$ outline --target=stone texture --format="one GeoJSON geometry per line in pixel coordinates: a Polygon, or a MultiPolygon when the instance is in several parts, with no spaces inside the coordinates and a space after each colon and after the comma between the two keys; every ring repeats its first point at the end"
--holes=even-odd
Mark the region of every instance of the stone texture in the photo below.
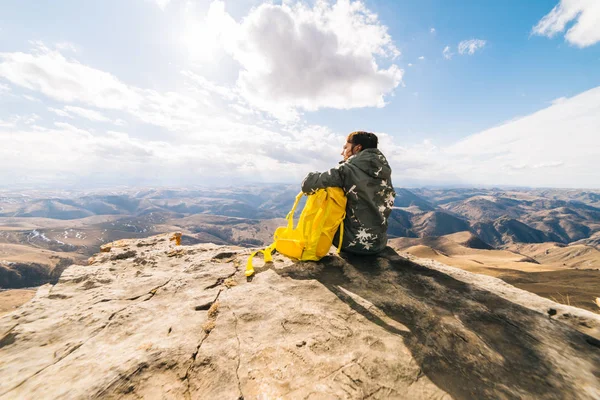
{"type": "Polygon", "coordinates": [[[427,399],[520,398],[543,399],[576,398],[591,399],[600,397],[600,342],[593,337],[599,316],[558,305],[554,317],[547,314],[548,305],[530,307],[532,296],[492,278],[474,275],[442,265],[424,266],[407,260],[389,249],[377,257],[327,257],[319,262],[294,262],[276,255],[274,263],[256,268],[256,276],[248,283],[242,269],[250,250],[210,245],[176,246],[170,235],[120,242],[95,256],[89,266],[69,266],[56,286],[44,285],[30,302],[0,319],[0,399],[33,398],[255,399],[427,399]],[[591,327],[587,335],[562,322],[569,312],[591,327]]]}

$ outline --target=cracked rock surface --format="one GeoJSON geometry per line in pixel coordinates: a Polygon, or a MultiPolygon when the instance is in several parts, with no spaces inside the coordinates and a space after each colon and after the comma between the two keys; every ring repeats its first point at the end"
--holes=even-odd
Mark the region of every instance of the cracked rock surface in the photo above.
{"type": "Polygon", "coordinates": [[[546,314],[548,303],[532,301],[538,297],[513,288],[493,278],[478,276],[439,265],[419,265],[388,249],[376,257],[326,257],[319,262],[293,262],[275,254],[274,262],[258,268],[253,281],[246,281],[243,269],[249,250],[211,245],[175,246],[166,234],[149,238],[114,242],[109,250],[90,258],[90,266],[69,266],[55,286],[42,286],[32,301],[0,319],[0,399],[30,398],[235,399],[463,399],[483,398],[520,399],[600,399],[600,342],[597,337],[598,315],[564,306],[546,314]],[[588,331],[576,328],[573,323],[584,323],[588,331]]]}

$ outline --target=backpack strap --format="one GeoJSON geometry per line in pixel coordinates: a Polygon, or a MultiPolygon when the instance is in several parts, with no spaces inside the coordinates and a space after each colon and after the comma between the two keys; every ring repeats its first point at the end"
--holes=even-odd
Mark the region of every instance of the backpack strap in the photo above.
{"type": "Polygon", "coordinates": [[[301,192],[296,196],[294,204],[291,210],[286,217],[288,221],[288,228],[289,230],[293,230],[294,226],[294,215],[300,200],[304,194],[305,193],[301,192]]]}
{"type": "Polygon", "coordinates": [[[341,251],[343,240],[344,229],[344,225],[345,213],[344,216],[342,218],[339,229],[340,231],[338,248],[336,253],[339,254],[341,251]]]}
{"type": "Polygon", "coordinates": [[[248,277],[252,276],[255,272],[252,264],[252,260],[256,254],[261,253],[263,254],[264,260],[265,263],[272,262],[272,252],[275,248],[275,243],[273,243],[264,249],[255,251],[249,256],[246,267],[245,275],[248,277]]]}
{"type": "MultiPolygon", "coordinates": [[[[272,262],[272,253],[275,248],[275,242],[270,245],[264,249],[258,250],[252,253],[249,257],[247,261],[246,269],[245,274],[248,277],[252,276],[255,272],[253,266],[252,261],[255,255],[262,252],[264,259],[264,263],[272,262]]],[[[305,194],[301,191],[296,197],[294,204],[291,210],[286,217],[288,221],[288,229],[293,231],[294,221],[294,215],[301,198],[305,194]]]]}
{"type": "MultiPolygon", "coordinates": [[[[343,241],[344,227],[344,220],[346,215],[345,211],[343,215],[342,215],[339,227],[339,231],[340,233],[339,237],[339,241],[336,253],[339,254],[341,251],[343,241]]],[[[329,190],[328,193],[329,195],[329,190]]],[[[329,214],[329,209],[328,212],[329,214]]]]}

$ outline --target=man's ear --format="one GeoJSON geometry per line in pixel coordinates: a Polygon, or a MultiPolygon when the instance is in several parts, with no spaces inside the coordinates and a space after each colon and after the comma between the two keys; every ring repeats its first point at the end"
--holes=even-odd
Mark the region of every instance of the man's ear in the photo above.
{"type": "Polygon", "coordinates": [[[361,149],[363,149],[361,144],[359,144],[354,147],[357,149],[356,152],[357,153],[361,151],[363,150],[361,149]]]}

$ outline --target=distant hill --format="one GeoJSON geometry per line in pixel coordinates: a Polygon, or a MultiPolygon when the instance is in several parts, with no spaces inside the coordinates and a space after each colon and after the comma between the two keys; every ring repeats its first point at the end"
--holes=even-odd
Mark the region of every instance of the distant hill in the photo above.
{"type": "Polygon", "coordinates": [[[396,198],[395,196],[394,206],[402,208],[411,207],[417,207],[423,211],[432,211],[436,208],[427,201],[420,197],[416,195],[412,192],[406,189],[400,188],[396,188],[396,198]]]}
{"type": "Polygon", "coordinates": [[[440,236],[462,231],[469,230],[470,226],[468,221],[459,217],[447,213],[442,211],[433,211],[413,217],[413,231],[415,231],[419,237],[436,236],[440,236]]]}
{"type": "Polygon", "coordinates": [[[600,249],[600,231],[595,233],[588,238],[582,239],[575,242],[572,243],[574,244],[582,244],[592,246],[598,248],[596,249],[600,249]]]}
{"type": "Polygon", "coordinates": [[[298,187],[287,185],[276,185],[272,187],[237,187],[226,189],[200,189],[196,190],[180,189],[165,189],[131,190],[120,193],[100,193],[96,194],[71,192],[50,196],[46,193],[34,194],[25,198],[18,193],[0,196],[0,217],[12,217],[45,218],[65,220],[78,219],[96,215],[114,215],[139,216],[151,213],[177,213],[181,215],[200,214],[220,215],[244,218],[266,219],[286,216],[298,191],[298,187]]]}
{"type": "MultiPolygon", "coordinates": [[[[414,193],[428,202],[450,213],[467,219],[471,226],[470,230],[478,235],[484,242],[497,246],[504,246],[514,242],[535,243],[553,241],[566,244],[592,237],[595,233],[600,231],[600,210],[599,206],[600,191],[545,189],[513,189],[509,190],[495,189],[466,189],[413,189],[414,193]]],[[[597,245],[597,241],[591,239],[588,244],[597,245]]]]}
{"type": "Polygon", "coordinates": [[[551,241],[560,241],[559,237],[552,233],[546,233],[531,227],[517,220],[506,217],[502,217],[492,222],[476,222],[473,226],[474,232],[485,242],[494,246],[498,247],[508,243],[541,243],[551,241]]]}
{"type": "Polygon", "coordinates": [[[476,235],[471,232],[466,231],[445,235],[444,237],[467,248],[483,250],[491,250],[494,248],[487,243],[482,240],[476,235]]]}
{"type": "Polygon", "coordinates": [[[388,220],[388,234],[393,237],[417,237],[416,233],[412,229],[412,219],[413,214],[407,211],[395,207],[392,211],[388,220]]]}
{"type": "Polygon", "coordinates": [[[501,217],[519,218],[524,212],[518,209],[522,202],[509,198],[489,196],[476,196],[463,200],[445,204],[441,208],[450,211],[470,220],[476,221],[489,220],[494,220],[501,217]]]}

